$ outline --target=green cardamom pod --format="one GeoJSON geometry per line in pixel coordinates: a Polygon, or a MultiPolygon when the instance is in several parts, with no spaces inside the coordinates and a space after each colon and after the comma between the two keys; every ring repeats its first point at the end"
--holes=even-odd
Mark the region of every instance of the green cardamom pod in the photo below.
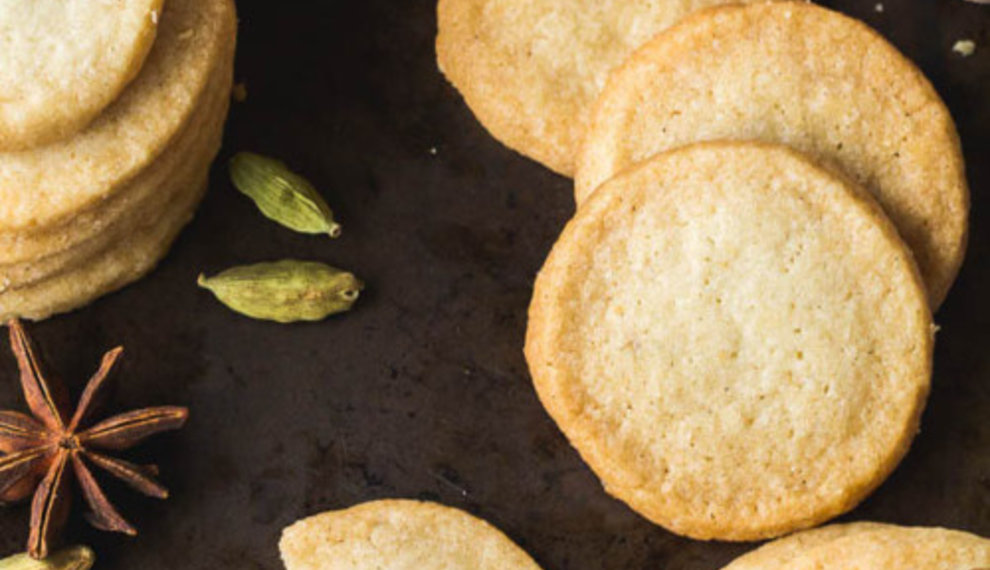
{"type": "Polygon", "coordinates": [[[332,211],[326,202],[308,180],[290,170],[283,162],[253,153],[241,152],[234,156],[230,163],[231,178],[236,188],[252,199],[263,214],[270,219],[284,226],[299,232],[309,234],[327,233],[331,238],[340,237],[342,227],[334,220],[332,211]]]}
{"type": "Polygon", "coordinates": [[[232,268],[212,277],[200,275],[198,281],[199,286],[211,291],[223,304],[235,311],[252,318],[286,323],[300,321],[317,321],[337,313],[348,311],[358,298],[364,284],[351,273],[321,263],[292,260],[273,262],[232,268]]]}
{"type": "Polygon", "coordinates": [[[90,548],[82,546],[75,546],[60,551],[43,560],[35,560],[25,553],[13,556],[0,560],[0,570],[89,570],[95,564],[95,555],[90,548]]]}

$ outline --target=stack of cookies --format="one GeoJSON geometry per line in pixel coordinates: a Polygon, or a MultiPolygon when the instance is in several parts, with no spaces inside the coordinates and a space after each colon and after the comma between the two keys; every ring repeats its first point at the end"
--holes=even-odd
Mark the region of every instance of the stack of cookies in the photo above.
{"type": "Polygon", "coordinates": [[[438,64],[487,128],[507,145],[565,175],[574,175],[577,211],[562,233],[535,283],[525,352],[540,400],[610,493],[652,521],[682,535],[702,539],[757,540],[816,526],[853,508],[882,482],[902,459],[916,433],[930,386],[934,337],[932,313],[946,297],[965,254],[969,202],[960,145],[952,119],[935,90],[916,67],[866,24],[806,2],[439,0],[438,64]]]}
{"type": "Polygon", "coordinates": [[[0,7],[0,319],[18,317],[40,319],[81,306],[144,275],[163,256],[182,227],[188,222],[206,187],[209,166],[218,151],[229,101],[236,32],[235,8],[231,0],[135,0],[124,2],[61,0],[5,0],[0,7]]]}

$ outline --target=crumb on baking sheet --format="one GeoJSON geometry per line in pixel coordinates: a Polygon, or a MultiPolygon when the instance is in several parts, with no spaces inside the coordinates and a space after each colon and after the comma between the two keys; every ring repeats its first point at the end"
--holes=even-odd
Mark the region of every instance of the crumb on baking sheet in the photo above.
{"type": "Polygon", "coordinates": [[[957,41],[956,41],[952,48],[953,51],[965,57],[972,55],[975,51],[976,47],[974,40],[962,39],[957,41]]]}
{"type": "Polygon", "coordinates": [[[238,83],[234,84],[231,91],[231,95],[234,100],[239,103],[243,103],[247,98],[248,94],[246,85],[243,81],[238,83]]]}

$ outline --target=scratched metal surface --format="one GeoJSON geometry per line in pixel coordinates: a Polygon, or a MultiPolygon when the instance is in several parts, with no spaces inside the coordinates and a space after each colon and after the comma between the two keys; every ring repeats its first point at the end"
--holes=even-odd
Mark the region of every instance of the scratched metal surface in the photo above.
{"type": "MultiPolygon", "coordinates": [[[[148,501],[115,484],[106,484],[110,496],[143,532],[137,540],[102,534],[85,527],[77,504],[68,532],[71,539],[95,546],[103,569],[279,569],[277,542],[281,528],[299,517],[380,497],[420,497],[464,508],[503,528],[548,570],[618,568],[713,570],[752,546],[702,543],[672,536],[608,497],[541,408],[531,387],[521,351],[532,278],[573,207],[569,182],[506,150],[487,135],[436,70],[432,44],[435,31],[434,0],[372,0],[293,3],[241,0],[241,39],[237,77],[248,84],[249,99],[233,109],[223,156],[244,148],[283,157],[314,180],[338,209],[346,234],[336,242],[294,234],[264,221],[229,185],[222,165],[215,169],[211,192],[196,219],[158,270],[147,279],[84,310],[30,327],[51,363],[77,393],[104,349],[122,341],[128,349],[108,411],[165,403],[189,404],[193,418],[184,432],[159,438],[129,456],[158,463],[174,497],[164,503],[148,501]],[[354,313],[316,325],[286,327],[249,321],[227,312],[193,284],[198,271],[285,257],[320,259],[353,269],[371,285],[354,313]]],[[[990,235],[990,9],[954,0],[886,0],[881,14],[866,0],[837,0],[827,3],[874,25],[924,68],[953,109],[966,150],[974,205],[971,247],[966,267],[941,313],[934,392],[921,434],[906,461],[879,491],[845,519],[951,526],[990,535],[990,235]],[[977,40],[978,52],[965,60],[950,48],[961,36],[977,40]]],[[[27,533],[27,507],[0,510],[0,554],[21,549],[27,533]]],[[[12,357],[0,349],[0,406],[21,407],[12,357]]]]}

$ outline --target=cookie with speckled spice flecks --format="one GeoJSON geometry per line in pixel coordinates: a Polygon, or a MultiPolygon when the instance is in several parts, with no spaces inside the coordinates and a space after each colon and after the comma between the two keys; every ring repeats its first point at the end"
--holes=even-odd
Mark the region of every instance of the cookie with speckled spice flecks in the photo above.
{"type": "Polygon", "coordinates": [[[659,152],[694,142],[719,139],[754,140],[787,144],[856,180],[875,196],[911,248],[927,284],[932,308],[937,308],[945,298],[964,259],[968,229],[969,196],[959,139],[950,113],[922,72],[879,34],[860,21],[807,2],[781,2],[716,7],[691,16],[640,48],[612,74],[596,105],[576,177],[576,199],[581,203],[598,186],[624,169],[659,152]]]}
{"type": "Polygon", "coordinates": [[[769,544],[728,564],[723,570],[822,570],[833,568],[856,570],[921,569],[928,570],[979,570],[990,566],[990,540],[969,533],[939,528],[905,527],[883,524],[861,523],[834,526],[798,534],[769,544]]]}
{"type": "Polygon", "coordinates": [[[432,568],[450,570],[539,570],[539,566],[522,550],[500,531],[486,522],[460,510],[433,503],[408,500],[381,500],[362,504],[345,510],[328,512],[296,522],[284,531],[280,544],[282,558],[288,570],[420,570],[432,568]]]}
{"type": "Polygon", "coordinates": [[[0,0],[0,52],[3,64],[0,68],[0,151],[22,150],[67,138],[79,131],[103,111],[139,72],[154,41],[163,0],[129,0],[125,3],[102,0],[0,0]]]}
{"type": "Polygon", "coordinates": [[[142,73],[125,95],[92,125],[71,140],[20,153],[0,153],[0,203],[11,208],[0,213],[0,319],[19,317],[40,319],[84,305],[143,276],[163,257],[180,229],[185,226],[202,197],[210,164],[218,151],[229,102],[236,37],[235,9],[231,0],[171,0],[160,21],[161,33],[142,73]],[[146,112],[168,108],[167,112],[149,116],[146,112]],[[79,176],[72,184],[67,181],[71,175],[79,176]],[[2,228],[10,220],[12,227],[2,228]]]}
{"type": "Polygon", "coordinates": [[[436,46],[439,67],[461,94],[478,119],[493,136],[507,146],[565,176],[572,175],[593,104],[602,88],[608,73],[640,45],[694,11],[737,0],[439,0],[438,7],[438,34],[436,46]]]}
{"type": "Polygon", "coordinates": [[[862,523],[838,524],[830,525],[811,530],[799,532],[768,543],[736,559],[722,570],[770,570],[776,568],[789,568],[791,563],[797,558],[810,550],[830,543],[840,538],[853,534],[886,528],[885,524],[864,522],[862,523]]]}
{"type": "Polygon", "coordinates": [[[774,537],[822,523],[855,507],[893,471],[914,439],[930,385],[934,330],[923,284],[913,258],[892,224],[866,191],[789,148],[777,145],[723,142],[688,146],[656,157],[610,180],[585,201],[559,238],[538,277],[530,307],[525,353],[540,401],[611,494],[648,519],[676,533],[699,539],[747,541],[774,537]]]}

